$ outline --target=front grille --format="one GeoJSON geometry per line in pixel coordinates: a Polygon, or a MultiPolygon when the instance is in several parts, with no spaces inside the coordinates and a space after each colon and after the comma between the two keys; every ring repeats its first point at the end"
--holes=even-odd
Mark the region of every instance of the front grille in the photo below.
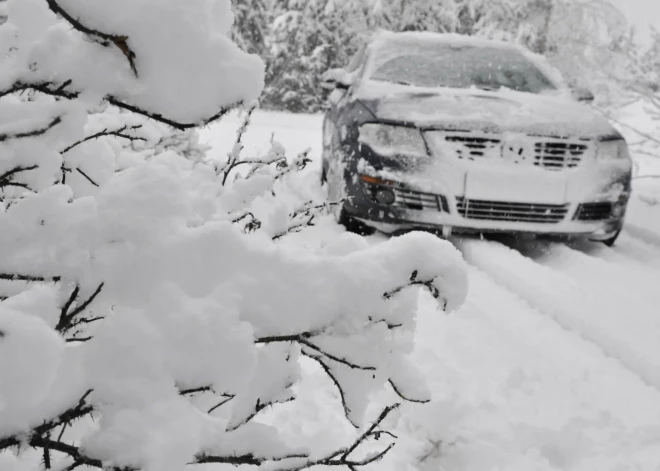
{"type": "Polygon", "coordinates": [[[446,199],[442,196],[429,193],[424,193],[401,188],[395,188],[394,191],[396,200],[392,206],[405,209],[420,210],[430,210],[439,211],[444,210],[448,213],[448,205],[446,199]]]}
{"type": "Polygon", "coordinates": [[[587,150],[589,146],[579,143],[555,141],[544,141],[540,142],[536,142],[534,146],[534,165],[546,168],[552,170],[560,170],[566,168],[574,168],[578,166],[587,150]]]}
{"type": "Polygon", "coordinates": [[[590,145],[588,140],[577,138],[573,139],[549,137],[543,137],[514,134],[508,135],[479,132],[467,133],[455,133],[440,131],[427,131],[425,135],[432,150],[439,155],[450,155],[460,160],[475,161],[481,160],[498,161],[509,164],[524,165],[531,165],[550,170],[572,169],[578,166],[589,153],[590,145]]]}
{"type": "Polygon", "coordinates": [[[580,221],[602,221],[610,219],[613,214],[613,205],[609,202],[597,202],[595,203],[586,203],[579,205],[579,206],[573,219],[580,221]]]}
{"type": "Polygon", "coordinates": [[[466,219],[486,220],[520,222],[539,223],[558,223],[565,219],[569,205],[556,205],[523,203],[503,202],[479,200],[471,200],[461,197],[457,197],[457,209],[459,214],[466,219]]]}
{"type": "Polygon", "coordinates": [[[454,144],[452,147],[456,153],[457,158],[462,159],[473,160],[476,158],[482,158],[487,156],[494,151],[499,155],[501,141],[497,139],[473,136],[453,135],[449,135],[444,138],[448,142],[454,144]]]}

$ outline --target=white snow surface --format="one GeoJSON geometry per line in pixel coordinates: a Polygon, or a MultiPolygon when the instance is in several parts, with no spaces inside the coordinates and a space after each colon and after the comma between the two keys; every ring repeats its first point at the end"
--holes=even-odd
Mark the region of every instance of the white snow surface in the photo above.
{"type": "MultiPolygon", "coordinates": [[[[660,180],[636,179],[625,230],[614,249],[590,243],[567,246],[559,243],[497,243],[467,238],[452,240],[468,263],[469,290],[466,303],[454,314],[440,314],[428,294],[421,294],[412,360],[429,387],[432,399],[428,405],[406,404],[389,423],[399,438],[395,449],[372,469],[484,471],[488,470],[657,471],[660,460],[660,331],[658,280],[660,276],[660,205],[649,204],[650,198],[660,193],[660,180]]],[[[303,400],[274,408],[263,420],[288,424],[287,440],[294,442],[345,444],[355,432],[341,420],[342,411],[331,383],[314,364],[308,363],[298,389],[303,400]],[[330,410],[321,406],[334,401],[330,410]]],[[[271,132],[293,152],[311,146],[319,164],[322,116],[257,112],[246,139],[251,149],[267,148],[271,132]]],[[[344,232],[329,216],[314,228],[281,241],[295,248],[345,253],[388,242],[382,234],[364,238],[344,232]]],[[[202,134],[202,141],[212,144],[212,153],[219,156],[228,150],[226,142],[238,122],[233,117],[202,134]]],[[[633,156],[643,175],[660,174],[660,161],[640,155],[633,156]]],[[[311,171],[299,183],[299,191],[324,193],[316,184],[318,176],[311,171]]],[[[378,396],[383,405],[392,399],[388,392],[378,396]]],[[[372,418],[380,411],[377,404],[369,408],[372,418]]]]}

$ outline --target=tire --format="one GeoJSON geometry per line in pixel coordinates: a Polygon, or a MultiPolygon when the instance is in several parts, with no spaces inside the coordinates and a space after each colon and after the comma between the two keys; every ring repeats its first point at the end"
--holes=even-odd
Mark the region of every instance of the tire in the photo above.
{"type": "Polygon", "coordinates": [[[324,186],[328,181],[327,176],[327,172],[326,167],[322,164],[320,175],[320,182],[321,186],[324,186]]]}
{"type": "Polygon", "coordinates": [[[621,232],[620,228],[614,235],[609,238],[604,240],[600,240],[602,243],[609,247],[613,247],[621,232]]]}
{"type": "Polygon", "coordinates": [[[347,231],[353,233],[364,236],[371,235],[377,231],[373,228],[350,216],[344,208],[342,207],[339,212],[339,217],[338,215],[337,221],[340,225],[344,226],[347,231]]]}

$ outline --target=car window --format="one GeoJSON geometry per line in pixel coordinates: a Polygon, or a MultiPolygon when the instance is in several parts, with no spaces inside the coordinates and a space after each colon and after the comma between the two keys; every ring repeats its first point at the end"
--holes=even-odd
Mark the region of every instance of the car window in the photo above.
{"type": "Polygon", "coordinates": [[[431,50],[403,52],[398,55],[391,55],[374,70],[369,79],[425,87],[469,88],[473,86],[480,88],[497,90],[504,87],[523,92],[538,93],[556,88],[549,79],[528,59],[522,54],[514,49],[465,46],[437,47],[431,50]]]}

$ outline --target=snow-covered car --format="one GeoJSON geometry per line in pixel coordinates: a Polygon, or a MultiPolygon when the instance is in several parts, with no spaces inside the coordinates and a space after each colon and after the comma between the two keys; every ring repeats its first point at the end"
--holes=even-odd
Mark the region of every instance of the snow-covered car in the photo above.
{"type": "Polygon", "coordinates": [[[323,86],[332,89],[323,128],[322,182],[327,182],[329,201],[345,200],[336,213],[339,221],[351,229],[366,227],[389,233],[416,228],[431,229],[445,234],[503,232],[583,237],[613,244],[622,227],[630,190],[632,164],[625,140],[604,117],[585,103],[594,99],[587,90],[567,88],[560,74],[543,59],[522,48],[509,43],[454,35],[411,33],[380,33],[361,48],[346,69],[332,69],[323,76],[323,86]]]}

